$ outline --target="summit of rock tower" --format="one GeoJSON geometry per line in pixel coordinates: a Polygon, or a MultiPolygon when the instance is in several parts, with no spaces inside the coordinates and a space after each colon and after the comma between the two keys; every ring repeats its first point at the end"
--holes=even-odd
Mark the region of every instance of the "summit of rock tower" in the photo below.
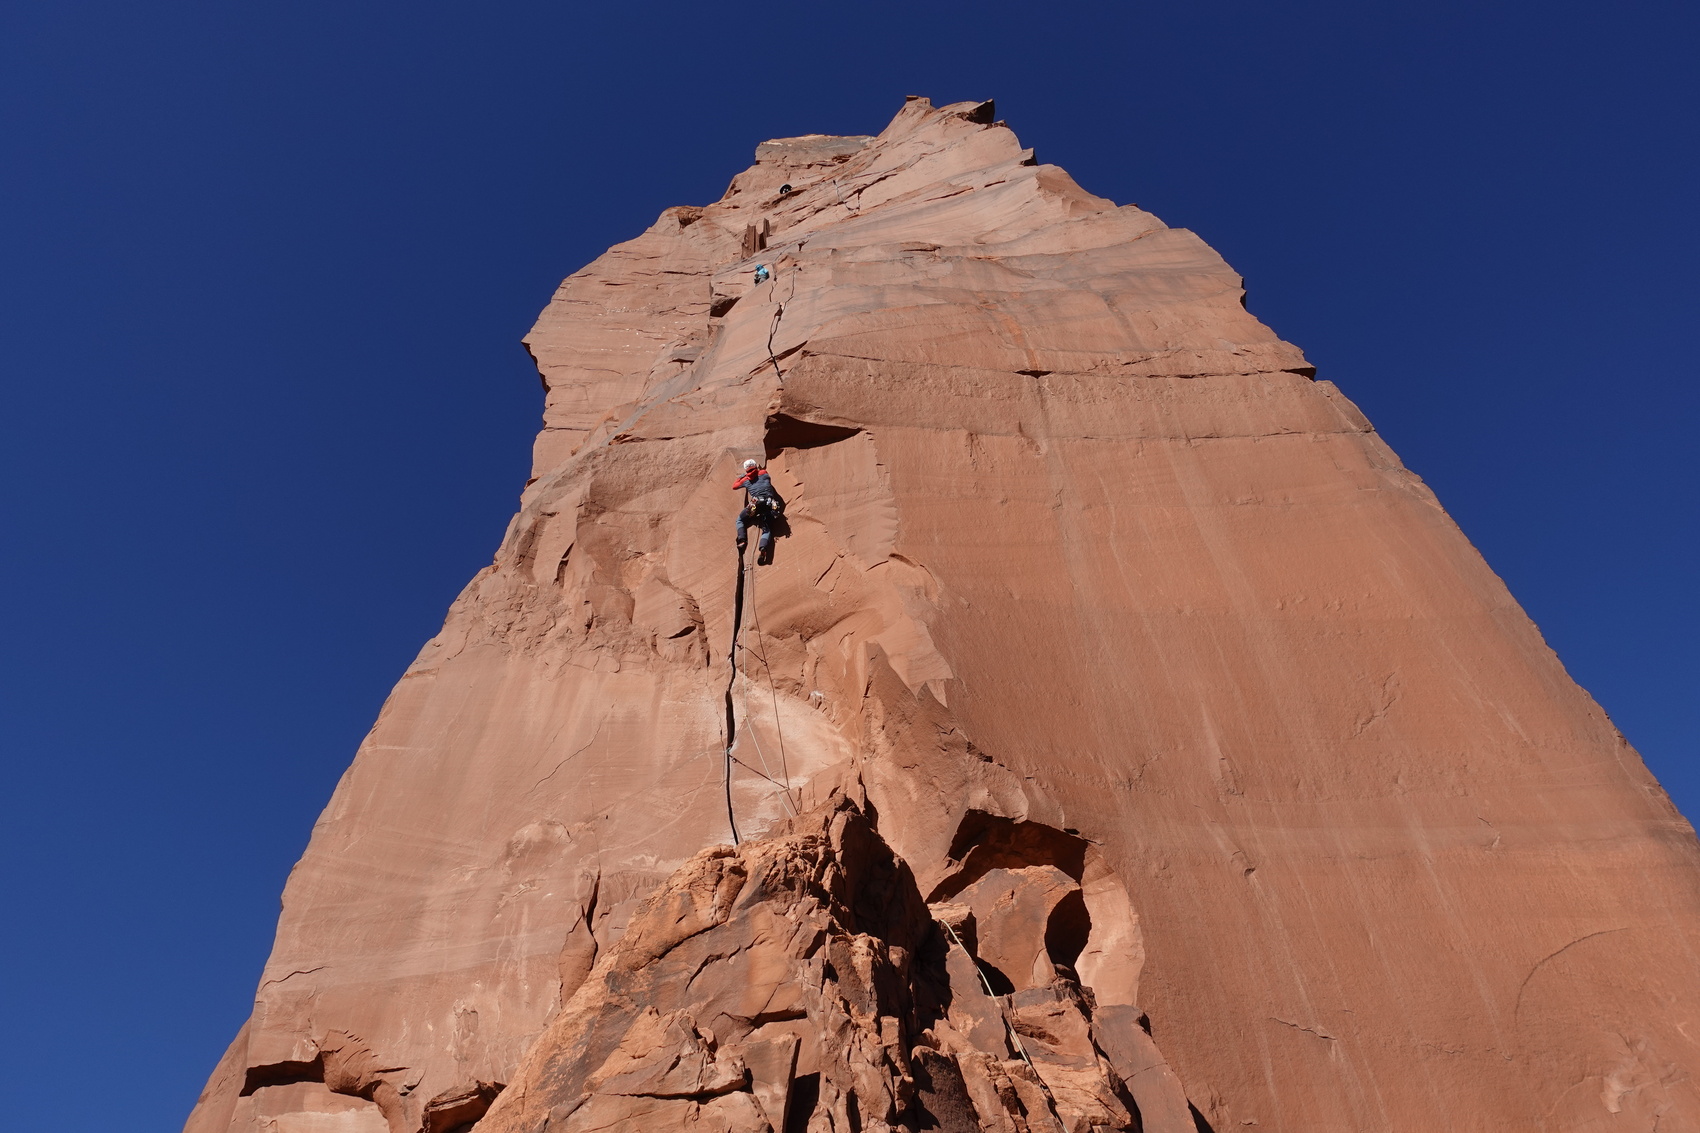
{"type": "Polygon", "coordinates": [[[1446,513],[1346,397],[1246,308],[1241,278],[1195,234],[1083,190],[1062,168],[1038,163],[987,102],[940,106],[912,97],[878,136],[771,139],[714,204],[678,207],[564,280],[525,340],[548,391],[530,479],[493,563],[473,578],[392,693],[292,873],[254,1007],[189,1118],[188,1133],[522,1133],[690,1128],[745,1133],[872,1131],[1644,1130],[1699,1127],[1700,843],[1646,769],[1446,513]],[[749,505],[772,564],[734,545],[746,459],[764,469],[782,505],[749,505]]]}

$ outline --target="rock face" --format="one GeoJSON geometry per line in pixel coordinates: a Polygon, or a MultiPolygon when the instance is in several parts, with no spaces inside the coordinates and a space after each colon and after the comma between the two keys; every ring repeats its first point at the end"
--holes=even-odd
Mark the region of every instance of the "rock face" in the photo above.
{"type": "Polygon", "coordinates": [[[474,579],[400,683],[328,806],[294,875],[255,1007],[189,1119],[194,1133],[523,1133],[597,1129],[879,1130],[1623,1130],[1699,1128],[1700,844],[1652,778],[1436,502],[1344,397],[1244,309],[1239,278],[1194,235],[1089,194],[1024,150],[986,105],[910,102],[879,137],[768,141],[715,205],[677,209],[564,282],[527,340],[549,391],[532,480],[493,564],[474,579]],[[743,458],[763,456],[789,506],[775,565],[742,569],[731,539],[743,458]]]}
{"type": "Polygon", "coordinates": [[[1089,930],[1079,885],[1055,866],[994,870],[973,882],[987,900],[974,907],[926,904],[913,875],[880,838],[867,804],[837,796],[770,838],[701,851],[643,904],[622,938],[533,1047],[506,1093],[478,1126],[481,1131],[594,1130],[616,1127],[744,1130],[933,1128],[957,1130],[1126,1130],[1142,1115],[1147,1130],[1194,1130],[1185,1097],[1130,1006],[1098,1006],[1071,967],[1089,930]],[[1020,989],[1000,998],[994,982],[1009,984],[992,963],[1013,956],[1023,964],[1020,989]],[[1019,942],[1011,954],[991,941],[1019,942]]]}

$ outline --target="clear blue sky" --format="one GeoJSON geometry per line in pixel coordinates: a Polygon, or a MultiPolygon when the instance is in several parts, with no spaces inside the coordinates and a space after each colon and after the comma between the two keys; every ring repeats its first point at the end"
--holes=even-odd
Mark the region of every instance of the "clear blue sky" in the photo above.
{"type": "Polygon", "coordinates": [[[21,1130],[174,1132],[249,1005],[289,866],[385,694],[470,575],[488,561],[522,486],[541,394],[519,340],[559,279],[674,204],[712,201],[765,137],[878,131],[910,92],[942,101],[992,97],[1025,142],[1091,190],[1198,231],[1249,279],[1250,306],[1356,400],[1510,584],[1576,678],[1596,695],[1689,814],[1700,814],[1696,500],[1697,10],[1692,3],[1395,2],[679,4],[293,2],[286,4],[16,0],[0,9],[0,441],[4,665],[0,678],[5,931],[0,937],[8,1124],[21,1130]]]}

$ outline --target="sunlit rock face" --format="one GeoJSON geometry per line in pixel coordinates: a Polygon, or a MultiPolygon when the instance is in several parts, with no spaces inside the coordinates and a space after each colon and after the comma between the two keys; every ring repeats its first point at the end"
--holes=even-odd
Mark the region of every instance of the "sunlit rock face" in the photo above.
{"type": "Polygon", "coordinates": [[[399,684],[336,792],[294,874],[252,1013],[189,1119],[196,1133],[520,1133],[614,1129],[1054,1131],[1637,1130],[1699,1128],[1700,852],[1692,830],[1435,500],[1342,394],[1244,308],[1240,279],[1197,236],[1085,192],[977,105],[909,101],[880,136],[772,140],[715,205],[678,208],[565,281],[527,339],[549,393],[532,479],[493,564],[474,578],[399,684]],[[789,508],[773,566],[739,568],[731,485],[746,457],[764,460],[789,508]]]}

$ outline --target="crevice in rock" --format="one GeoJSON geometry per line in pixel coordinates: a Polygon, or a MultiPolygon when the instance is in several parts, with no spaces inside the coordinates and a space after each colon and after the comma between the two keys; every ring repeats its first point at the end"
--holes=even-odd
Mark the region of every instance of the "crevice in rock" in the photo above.
{"type": "Polygon", "coordinates": [[[1081,890],[1077,889],[1067,894],[1053,909],[1045,931],[1044,944],[1053,964],[1072,978],[1079,979],[1075,974],[1075,963],[1084,949],[1091,932],[1092,924],[1081,890]]]}
{"type": "Polygon", "coordinates": [[[306,1082],[325,1082],[324,1057],[322,1053],[307,1061],[286,1061],[250,1067],[246,1070],[244,1081],[239,1096],[251,1096],[260,1088],[306,1082]]]}
{"type": "Polygon", "coordinates": [[[798,1076],[791,1082],[790,1101],[784,1121],[784,1133],[808,1133],[812,1119],[819,1104],[821,1089],[821,1075],[819,1071],[798,1076]]]}
{"type": "Polygon", "coordinates": [[[975,957],[974,962],[993,995],[1004,996],[1013,994],[1015,990],[1013,983],[1005,973],[986,960],[975,957]]]}
{"type": "Polygon", "coordinates": [[[732,793],[732,777],[733,753],[737,739],[737,726],[734,693],[738,675],[738,652],[745,598],[746,573],[742,550],[740,550],[735,588],[731,642],[728,655],[729,675],[724,695],[725,733],[726,740],[724,752],[724,788],[727,817],[733,844],[737,845],[741,841],[737,826],[732,793]]]}
{"type": "Polygon", "coordinates": [[[995,868],[1015,869],[1038,865],[1053,865],[1078,883],[1084,875],[1086,853],[1090,845],[1087,840],[1044,824],[1010,819],[977,810],[968,810],[960,821],[947,856],[958,866],[937,883],[928,897],[929,904],[948,900],[995,868]]]}
{"type": "Polygon", "coordinates": [[[817,448],[848,439],[863,431],[860,427],[841,426],[810,421],[780,413],[767,417],[764,444],[766,458],[771,461],[785,450],[801,450],[817,448]]]}
{"type": "Polygon", "coordinates": [[[737,1017],[740,1023],[753,1030],[772,1024],[807,1019],[807,1012],[799,1008],[757,1013],[750,1016],[737,1017]]]}

